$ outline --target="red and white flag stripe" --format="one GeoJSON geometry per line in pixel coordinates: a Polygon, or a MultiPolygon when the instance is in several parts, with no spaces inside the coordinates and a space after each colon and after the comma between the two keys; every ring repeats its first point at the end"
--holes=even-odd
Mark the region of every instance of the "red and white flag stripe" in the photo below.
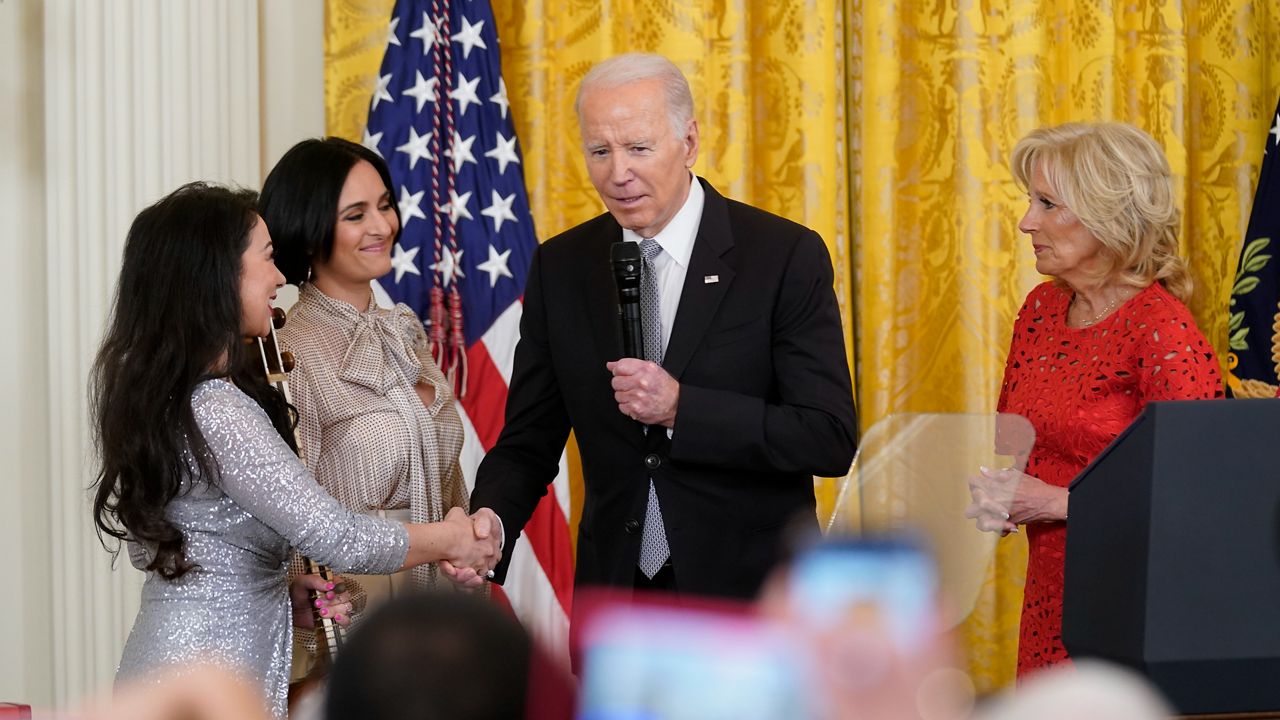
{"type": "MultiPolygon", "coordinates": [[[[515,543],[508,542],[506,550],[512,560],[502,589],[494,586],[495,595],[504,595],[517,616],[549,653],[569,666],[568,642],[573,582],[573,559],[569,536],[569,478],[566,458],[562,452],[559,471],[551,491],[542,500],[515,543]]],[[[466,398],[459,403],[466,434],[460,461],[469,489],[474,487],[476,471],[485,453],[494,445],[502,428],[507,394],[519,331],[522,302],[516,302],[503,312],[485,334],[468,351],[469,378],[466,398]]]]}

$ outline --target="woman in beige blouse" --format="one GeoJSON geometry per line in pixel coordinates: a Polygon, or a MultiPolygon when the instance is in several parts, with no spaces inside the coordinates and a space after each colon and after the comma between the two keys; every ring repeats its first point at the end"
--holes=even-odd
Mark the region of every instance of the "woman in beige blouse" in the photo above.
{"type": "MultiPolygon", "coordinates": [[[[299,298],[280,334],[281,345],[297,356],[290,378],[304,460],[322,486],[351,510],[414,523],[438,521],[453,507],[468,508],[468,497],[458,460],[464,434],[449,385],[431,357],[422,322],[403,303],[390,310],[376,306],[370,282],[390,272],[392,248],[401,225],[388,170],[381,156],[358,144],[332,137],[306,140],[289,149],[267,177],[260,198],[260,212],[275,242],[276,264],[289,282],[300,287],[299,298]]],[[[359,584],[373,601],[397,592],[405,583],[417,590],[448,583],[433,563],[392,577],[358,577],[359,584]]]]}

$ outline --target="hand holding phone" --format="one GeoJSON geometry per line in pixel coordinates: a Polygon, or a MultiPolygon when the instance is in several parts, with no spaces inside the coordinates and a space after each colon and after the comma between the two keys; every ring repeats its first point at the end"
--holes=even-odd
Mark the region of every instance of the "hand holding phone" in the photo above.
{"type": "Polygon", "coordinates": [[[819,696],[826,706],[820,713],[825,717],[892,720],[923,717],[940,718],[963,718],[972,705],[973,691],[967,675],[952,666],[950,643],[941,626],[937,577],[932,558],[918,545],[905,539],[845,540],[820,544],[799,555],[790,569],[786,583],[785,618],[801,634],[819,679],[819,696]]]}

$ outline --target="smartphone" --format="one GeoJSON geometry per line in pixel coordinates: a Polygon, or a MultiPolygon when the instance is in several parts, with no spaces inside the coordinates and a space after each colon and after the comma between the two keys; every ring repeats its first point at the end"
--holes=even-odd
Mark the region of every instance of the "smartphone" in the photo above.
{"type": "Polygon", "coordinates": [[[790,573],[788,584],[788,604],[792,615],[814,632],[825,634],[871,632],[887,635],[899,653],[914,655],[930,644],[939,631],[936,571],[931,557],[917,541],[902,538],[829,541],[815,546],[797,556],[790,573]]]}
{"type": "Polygon", "coordinates": [[[578,718],[585,720],[773,720],[779,718],[801,720],[814,717],[805,662],[787,631],[754,615],[674,607],[631,605],[597,612],[584,634],[584,661],[578,718]]]}

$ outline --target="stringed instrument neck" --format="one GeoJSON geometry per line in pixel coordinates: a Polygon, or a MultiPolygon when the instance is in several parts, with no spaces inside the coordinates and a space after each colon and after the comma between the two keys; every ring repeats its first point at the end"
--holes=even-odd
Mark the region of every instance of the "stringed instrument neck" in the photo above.
{"type": "MultiPolygon", "coordinates": [[[[278,307],[273,310],[271,331],[267,336],[256,338],[266,379],[280,393],[287,403],[293,405],[288,383],[288,373],[292,371],[296,364],[295,356],[289,351],[282,351],[279,347],[276,331],[284,326],[287,318],[285,311],[278,307]]],[[[338,651],[345,638],[345,629],[334,620],[332,616],[322,615],[315,601],[322,597],[322,591],[313,591],[311,607],[315,625],[315,635],[317,647],[317,657],[321,665],[327,665],[336,659],[338,651]]],[[[304,556],[306,572],[320,577],[331,583],[337,584],[336,575],[331,569],[304,556]]],[[[303,449],[295,430],[295,445],[301,458],[303,449]]]]}

